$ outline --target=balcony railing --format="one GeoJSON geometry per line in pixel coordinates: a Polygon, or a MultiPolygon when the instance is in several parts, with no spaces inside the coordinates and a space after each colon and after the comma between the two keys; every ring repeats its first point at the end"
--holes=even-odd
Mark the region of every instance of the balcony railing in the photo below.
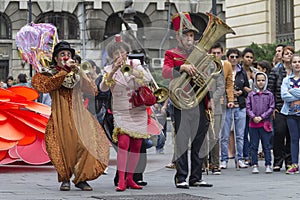
{"type": "Polygon", "coordinates": [[[285,44],[289,45],[294,46],[294,34],[293,32],[291,33],[277,34],[276,38],[276,42],[279,43],[285,44]]]}

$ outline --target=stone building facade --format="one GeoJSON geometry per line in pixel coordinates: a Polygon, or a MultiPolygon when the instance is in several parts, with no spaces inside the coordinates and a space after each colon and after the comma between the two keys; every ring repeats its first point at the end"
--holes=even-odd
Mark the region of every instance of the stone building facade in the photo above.
{"type": "Polygon", "coordinates": [[[253,42],[258,44],[279,43],[285,43],[294,46],[296,50],[300,50],[299,34],[300,22],[298,13],[300,8],[300,0],[245,0],[241,1],[237,0],[226,0],[225,17],[226,21],[235,31],[237,35],[227,35],[226,46],[228,48],[232,47],[243,48],[249,45],[253,42]]]}
{"type": "MultiPolygon", "coordinates": [[[[83,59],[91,59],[95,61],[97,65],[102,66],[102,50],[106,44],[107,39],[121,31],[123,22],[121,18],[125,8],[125,1],[121,0],[33,0],[18,0],[14,1],[0,0],[0,79],[5,79],[9,74],[16,78],[19,73],[25,73],[29,76],[35,73],[31,70],[29,65],[23,63],[18,54],[15,42],[16,33],[27,23],[30,15],[31,21],[35,23],[46,22],[53,23],[58,27],[59,39],[69,41],[75,49],[79,51],[83,59]]],[[[202,13],[209,12],[214,13],[226,22],[230,26],[234,29],[237,34],[233,35],[228,34],[220,39],[221,43],[226,47],[234,47],[243,48],[254,42],[259,44],[270,43],[275,43],[278,39],[278,13],[277,4],[281,2],[292,3],[293,7],[293,13],[297,13],[300,8],[300,0],[246,0],[242,1],[236,0],[161,0],[154,1],[141,0],[134,0],[134,10],[137,11],[133,21],[138,26],[137,37],[144,48],[147,49],[147,55],[150,59],[150,64],[160,66],[161,62],[155,63],[163,58],[164,50],[173,47],[176,43],[172,29],[170,17],[174,13],[182,11],[186,11],[190,12],[194,25],[198,28],[200,32],[197,36],[199,39],[208,22],[208,17],[202,13]]],[[[289,38],[298,50],[300,33],[299,31],[300,23],[299,16],[293,15],[292,21],[293,26],[292,35],[280,35],[284,38],[289,38]]]]}
{"type": "MultiPolygon", "coordinates": [[[[29,1],[23,0],[12,1],[0,0],[1,28],[0,47],[0,78],[3,79],[8,75],[15,77],[20,73],[25,73],[30,76],[33,73],[28,64],[24,64],[20,58],[16,47],[15,40],[16,34],[22,27],[28,23],[29,13],[31,9],[31,17],[33,23],[48,22],[53,23],[58,27],[59,39],[69,41],[75,49],[80,51],[80,55],[85,59],[91,59],[95,61],[97,65],[101,66],[103,44],[106,39],[118,33],[122,30],[122,21],[119,14],[123,14],[125,5],[123,0],[63,0],[52,0],[48,1],[44,0],[32,0],[29,6],[29,1]]],[[[172,47],[175,41],[174,36],[167,35],[167,29],[172,28],[170,25],[170,17],[174,12],[185,11],[192,12],[192,19],[202,33],[208,21],[207,17],[199,12],[211,12],[212,4],[210,0],[202,1],[200,7],[198,1],[180,0],[158,1],[134,0],[134,7],[136,14],[133,21],[138,25],[137,37],[148,52],[151,59],[156,60],[162,58],[165,49],[172,47]]],[[[221,9],[224,2],[220,1],[221,9]]]]}

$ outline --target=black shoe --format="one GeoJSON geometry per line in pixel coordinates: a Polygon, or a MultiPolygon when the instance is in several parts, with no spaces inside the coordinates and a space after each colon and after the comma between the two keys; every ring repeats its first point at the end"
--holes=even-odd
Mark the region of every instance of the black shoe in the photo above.
{"type": "Polygon", "coordinates": [[[60,187],[60,190],[63,191],[69,191],[70,189],[70,181],[66,181],[62,182],[62,183],[60,187]]]}
{"type": "Polygon", "coordinates": [[[92,191],[93,190],[91,186],[85,181],[81,181],[83,182],[80,182],[74,186],[78,188],[79,188],[84,191],[92,191]]]}
{"type": "Polygon", "coordinates": [[[214,167],[212,170],[212,174],[215,175],[221,175],[221,169],[217,167],[214,167]]]}
{"type": "Polygon", "coordinates": [[[274,166],[273,169],[274,172],[280,172],[281,168],[280,166],[274,166]]]}
{"type": "Polygon", "coordinates": [[[189,187],[188,183],[184,181],[185,182],[176,183],[176,188],[189,189],[189,187]]]}
{"type": "Polygon", "coordinates": [[[146,186],[147,184],[148,183],[142,180],[140,180],[135,182],[140,186],[146,186]]]}
{"type": "Polygon", "coordinates": [[[189,183],[189,186],[194,187],[212,187],[213,185],[208,183],[203,180],[199,180],[201,181],[197,181],[193,183],[189,183]]]}

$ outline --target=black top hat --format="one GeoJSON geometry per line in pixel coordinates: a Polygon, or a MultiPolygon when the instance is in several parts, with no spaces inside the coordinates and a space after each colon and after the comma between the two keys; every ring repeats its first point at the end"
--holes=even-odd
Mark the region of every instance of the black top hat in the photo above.
{"type": "Polygon", "coordinates": [[[67,50],[71,52],[72,56],[71,58],[73,58],[75,54],[75,50],[72,48],[71,47],[69,43],[65,41],[60,41],[62,42],[57,43],[54,48],[54,50],[52,56],[52,60],[54,64],[57,64],[54,58],[60,51],[67,50]]]}

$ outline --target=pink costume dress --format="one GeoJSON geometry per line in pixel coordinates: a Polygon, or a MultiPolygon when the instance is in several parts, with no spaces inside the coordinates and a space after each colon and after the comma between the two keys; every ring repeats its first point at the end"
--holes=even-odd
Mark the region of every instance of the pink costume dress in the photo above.
{"type": "MultiPolygon", "coordinates": [[[[115,85],[110,88],[112,93],[113,100],[112,105],[112,109],[114,118],[114,122],[113,141],[117,142],[117,134],[127,134],[131,137],[136,138],[143,138],[145,139],[151,137],[147,130],[147,122],[148,118],[147,115],[146,106],[135,107],[130,101],[132,93],[140,86],[149,83],[151,79],[151,75],[145,70],[137,59],[132,60],[127,60],[127,64],[131,64],[135,70],[139,71],[139,74],[143,74],[143,78],[136,78],[134,75],[124,76],[120,69],[112,76],[115,81],[115,85]]],[[[112,64],[104,68],[105,73],[110,73],[112,70],[112,64]]]]}

